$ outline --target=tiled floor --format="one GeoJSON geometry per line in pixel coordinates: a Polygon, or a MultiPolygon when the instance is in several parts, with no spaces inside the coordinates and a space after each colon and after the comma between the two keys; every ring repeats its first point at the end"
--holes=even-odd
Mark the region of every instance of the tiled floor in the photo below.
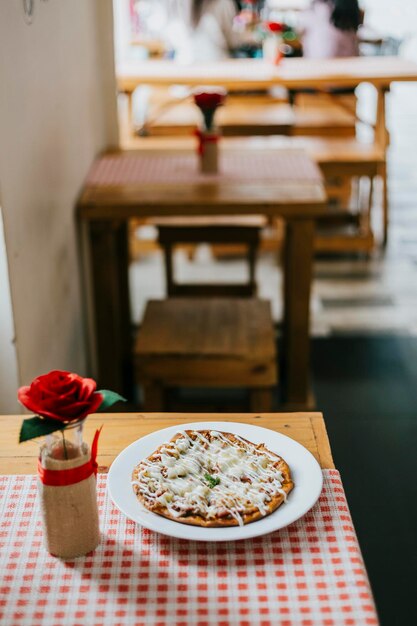
{"type": "MultiPolygon", "coordinates": [[[[336,257],[316,260],[311,306],[313,336],[326,336],[345,333],[372,333],[376,332],[417,335],[417,148],[417,85],[395,85],[388,99],[388,125],[391,135],[391,145],[389,151],[389,189],[391,220],[388,249],[384,252],[376,251],[370,259],[336,257]]],[[[164,298],[164,284],[161,254],[157,253],[143,258],[132,264],[130,276],[133,296],[132,314],[136,324],[140,321],[146,301],[150,298],[164,298]]],[[[189,280],[197,277],[213,281],[221,275],[222,280],[244,278],[245,267],[240,259],[218,260],[212,258],[207,248],[202,248],[193,262],[179,252],[176,259],[179,277],[189,280]]],[[[257,273],[260,297],[271,299],[275,321],[280,320],[282,308],[280,293],[281,273],[274,254],[263,254],[259,260],[257,273]]],[[[364,114],[368,116],[372,110],[372,93],[366,87],[361,95],[364,114]]],[[[378,193],[376,193],[374,212],[375,232],[380,230],[380,209],[378,193]]]]}
{"type": "Polygon", "coordinates": [[[417,472],[416,442],[417,438],[417,338],[378,335],[354,337],[316,338],[312,343],[312,366],[317,405],[324,415],[336,467],[340,470],[379,612],[382,626],[406,626],[417,623],[417,605],[415,601],[415,583],[417,579],[417,482],[409,479],[417,472]]]}

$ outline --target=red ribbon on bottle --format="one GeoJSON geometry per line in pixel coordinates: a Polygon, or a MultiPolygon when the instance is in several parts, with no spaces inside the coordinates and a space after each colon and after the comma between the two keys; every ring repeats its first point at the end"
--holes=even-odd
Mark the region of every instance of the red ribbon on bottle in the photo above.
{"type": "Polygon", "coordinates": [[[206,143],[217,143],[219,140],[219,135],[215,134],[208,134],[201,131],[197,129],[195,132],[195,136],[197,137],[198,141],[198,153],[201,157],[204,153],[204,147],[206,143]]]}
{"type": "Polygon", "coordinates": [[[92,474],[97,475],[98,465],[96,461],[98,449],[98,441],[102,428],[96,430],[91,447],[91,456],[89,461],[82,465],[74,468],[59,470],[54,470],[43,468],[40,457],[38,460],[38,474],[42,483],[48,486],[66,486],[78,483],[89,478],[92,474]]]}

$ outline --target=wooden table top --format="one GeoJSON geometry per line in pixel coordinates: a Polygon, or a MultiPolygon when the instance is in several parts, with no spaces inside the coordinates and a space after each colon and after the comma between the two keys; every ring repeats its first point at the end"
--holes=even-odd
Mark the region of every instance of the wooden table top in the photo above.
{"type": "Polygon", "coordinates": [[[221,85],[231,89],[263,89],[275,86],[283,86],[289,88],[317,88],[329,86],[354,87],[363,82],[369,82],[380,87],[388,87],[394,81],[417,81],[417,62],[397,57],[374,56],[331,59],[308,59],[304,58],[284,59],[278,67],[257,59],[241,59],[185,65],[165,60],[155,60],[125,63],[118,66],[117,73],[119,91],[133,91],[139,84],[158,85],[166,85],[179,84],[191,86],[204,85],[221,85]]]}
{"type": "Polygon", "coordinates": [[[218,175],[201,175],[198,170],[198,160],[195,150],[159,150],[115,151],[106,153],[95,162],[82,192],[78,205],[79,216],[88,220],[140,217],[187,216],[237,214],[241,215],[260,214],[290,218],[305,217],[312,218],[326,213],[326,195],[320,170],[304,151],[287,149],[274,151],[252,148],[248,146],[246,150],[220,149],[220,171],[218,175]]]}
{"type": "MultiPolygon", "coordinates": [[[[95,414],[88,417],[85,424],[85,440],[91,443],[96,429],[103,425],[100,438],[98,459],[99,471],[106,472],[117,455],[127,446],[134,441],[152,432],[177,424],[201,421],[243,422],[267,428],[287,435],[307,448],[315,457],[323,469],[334,468],[330,447],[322,414],[318,413],[223,414],[135,413],[95,414]]],[[[0,416],[0,428],[2,435],[0,442],[0,474],[36,474],[39,440],[34,440],[19,444],[18,437],[21,423],[25,416],[0,416]]]]}

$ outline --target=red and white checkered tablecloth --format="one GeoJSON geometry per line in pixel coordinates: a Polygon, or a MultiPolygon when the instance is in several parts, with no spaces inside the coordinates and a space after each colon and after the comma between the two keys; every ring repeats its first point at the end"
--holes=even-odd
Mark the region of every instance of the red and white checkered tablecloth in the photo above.
{"type": "Polygon", "coordinates": [[[228,544],[203,543],[172,539],[149,531],[128,520],[114,507],[107,494],[105,474],[98,477],[98,495],[103,535],[101,545],[89,556],[64,562],[50,556],[43,547],[41,522],[37,502],[36,476],[0,476],[0,624],[11,626],[323,626],[376,625],[378,621],[366,573],[339,475],[336,470],[325,470],[324,489],[318,503],[304,518],[284,529],[263,537],[228,544]]]}
{"type": "Polygon", "coordinates": [[[86,184],[98,186],[105,185],[177,183],[182,184],[208,182],[212,181],[243,182],[248,180],[298,183],[319,182],[323,179],[317,166],[303,151],[269,152],[244,151],[221,153],[221,165],[219,174],[200,174],[197,154],[190,153],[158,154],[117,153],[102,156],[94,162],[87,178],[86,184]]]}

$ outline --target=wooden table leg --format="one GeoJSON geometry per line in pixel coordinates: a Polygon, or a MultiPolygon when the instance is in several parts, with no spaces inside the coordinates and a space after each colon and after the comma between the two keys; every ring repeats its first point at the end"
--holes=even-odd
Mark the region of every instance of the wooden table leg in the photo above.
{"type": "MultiPolygon", "coordinates": [[[[390,89],[382,87],[377,90],[377,106],[375,128],[375,144],[382,149],[385,156],[389,145],[389,134],[386,125],[386,95],[390,89]]],[[[383,246],[386,247],[388,239],[389,217],[389,209],[387,174],[386,159],[385,162],[378,167],[378,173],[382,179],[383,189],[383,197],[382,201],[383,215],[383,246]]]]}
{"type": "Polygon", "coordinates": [[[128,129],[130,134],[134,134],[133,117],[133,92],[131,91],[126,91],[125,94],[127,98],[127,117],[128,129]]]}
{"type": "Polygon", "coordinates": [[[89,225],[90,263],[93,310],[97,372],[98,381],[101,388],[107,388],[123,394],[128,398],[132,396],[133,377],[130,309],[128,278],[128,262],[127,223],[122,221],[93,221],[89,225]]]}
{"type": "Polygon", "coordinates": [[[285,244],[283,252],[284,285],[283,356],[283,380],[284,402],[286,406],[297,407],[309,406],[309,383],[310,349],[309,324],[310,318],[310,298],[312,274],[314,235],[314,220],[294,220],[286,222],[286,231],[285,244]]]}

